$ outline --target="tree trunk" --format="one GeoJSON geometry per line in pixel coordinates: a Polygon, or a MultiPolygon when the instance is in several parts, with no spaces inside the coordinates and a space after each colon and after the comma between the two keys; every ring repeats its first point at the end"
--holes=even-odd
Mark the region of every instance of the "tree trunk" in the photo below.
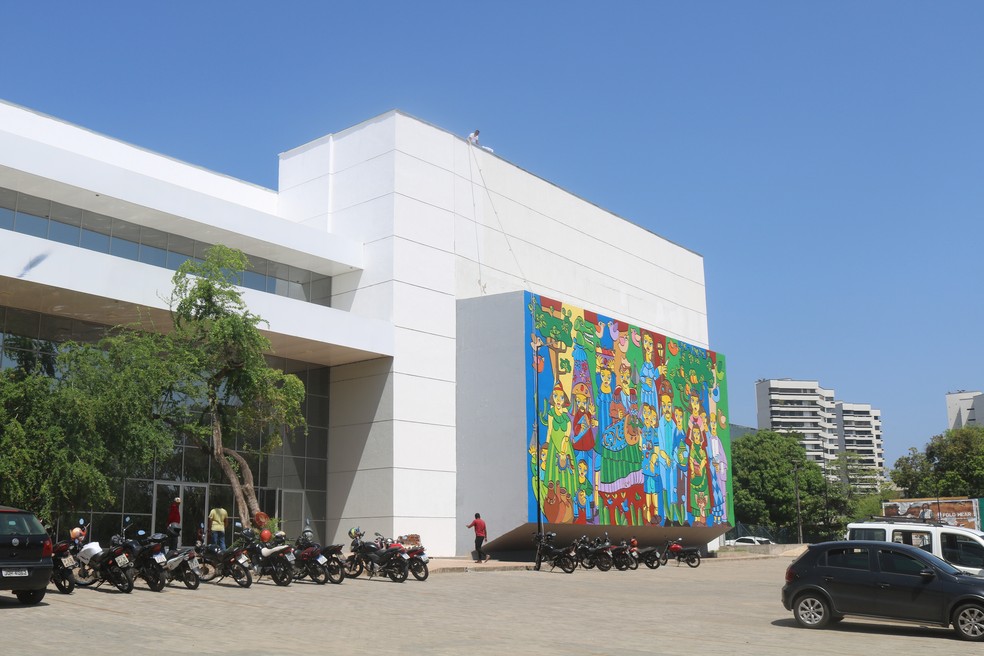
{"type": "Polygon", "coordinates": [[[243,521],[244,526],[255,526],[254,516],[260,510],[254,487],[252,473],[246,460],[236,452],[223,446],[221,425],[218,419],[217,409],[213,407],[212,418],[212,457],[220,467],[232,490],[237,513],[243,521]],[[226,455],[233,457],[239,464],[245,483],[241,483],[237,474],[226,457],[226,455]]]}

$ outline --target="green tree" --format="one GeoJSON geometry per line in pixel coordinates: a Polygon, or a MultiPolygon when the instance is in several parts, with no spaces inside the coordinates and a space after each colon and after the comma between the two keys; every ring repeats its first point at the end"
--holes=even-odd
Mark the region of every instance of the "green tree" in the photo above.
{"type": "Polygon", "coordinates": [[[0,496],[7,503],[28,508],[51,521],[54,511],[106,506],[116,498],[114,480],[132,467],[144,466],[173,444],[173,432],[159,417],[159,402],[171,382],[171,362],[160,356],[160,337],[126,331],[108,335],[95,345],[68,343],[43,364],[35,362],[32,371],[17,367],[0,372],[0,496]]]}
{"type": "Polygon", "coordinates": [[[239,436],[247,436],[262,444],[262,451],[267,453],[281,446],[283,432],[306,427],[301,410],[305,392],[303,384],[297,377],[270,367],[265,358],[271,345],[259,330],[262,319],[248,310],[236,286],[249,264],[246,256],[239,251],[222,246],[215,246],[208,250],[203,261],[187,260],[173,276],[174,289],[170,300],[174,329],[171,338],[172,355],[184,367],[180,395],[195,413],[187,415],[180,427],[183,433],[200,441],[230,484],[239,516],[252,519],[260,509],[255,492],[253,475],[246,459],[228,446],[239,436]]]}
{"type": "Polygon", "coordinates": [[[922,453],[911,447],[908,454],[897,460],[890,475],[892,479],[904,492],[907,498],[918,498],[950,496],[984,497],[984,427],[970,426],[949,430],[932,438],[922,453]]]}

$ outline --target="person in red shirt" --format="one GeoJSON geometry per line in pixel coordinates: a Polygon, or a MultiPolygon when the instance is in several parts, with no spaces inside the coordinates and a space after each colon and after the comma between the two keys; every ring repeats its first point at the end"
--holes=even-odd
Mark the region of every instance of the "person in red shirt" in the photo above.
{"type": "Polygon", "coordinates": [[[479,563],[489,560],[489,556],[482,551],[482,546],[487,537],[486,522],[481,518],[480,513],[475,513],[475,519],[465,528],[474,528],[475,532],[475,548],[478,560],[474,562],[479,563]]]}

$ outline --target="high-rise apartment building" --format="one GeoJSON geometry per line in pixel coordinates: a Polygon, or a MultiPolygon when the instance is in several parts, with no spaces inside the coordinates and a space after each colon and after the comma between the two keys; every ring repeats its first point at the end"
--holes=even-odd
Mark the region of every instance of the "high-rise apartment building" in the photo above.
{"type": "Polygon", "coordinates": [[[854,483],[862,488],[876,489],[883,477],[884,461],[880,411],[867,404],[836,401],[834,390],[821,387],[817,380],[763,379],[756,382],[757,420],[759,429],[800,433],[808,459],[818,464],[829,475],[833,476],[834,462],[840,454],[849,452],[857,455],[856,465],[863,470],[870,470],[870,476],[862,475],[860,483],[856,478],[854,483]]]}
{"type": "Polygon", "coordinates": [[[980,425],[978,418],[984,416],[984,393],[977,391],[962,391],[950,392],[946,394],[947,414],[947,425],[950,430],[968,426],[980,425]]]}

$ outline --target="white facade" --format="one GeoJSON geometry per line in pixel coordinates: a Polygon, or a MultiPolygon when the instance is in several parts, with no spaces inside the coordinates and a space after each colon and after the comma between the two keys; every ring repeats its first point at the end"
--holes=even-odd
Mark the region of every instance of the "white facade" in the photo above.
{"type": "Polygon", "coordinates": [[[979,417],[984,417],[984,394],[978,391],[959,391],[947,393],[946,397],[947,413],[947,428],[954,429],[970,426],[980,425],[979,417]]]}
{"type": "MultiPolygon", "coordinates": [[[[338,541],[352,524],[389,535],[420,533],[434,556],[462,553],[462,531],[472,505],[483,503],[473,480],[485,465],[523,459],[503,446],[478,448],[462,427],[469,421],[456,410],[462,389],[477,389],[473,370],[460,361],[460,324],[473,323],[512,293],[527,290],[625,319],[698,346],[708,347],[703,258],[593,205],[445,131],[395,111],[281,154],[279,190],[264,189],[125,144],[16,106],[0,103],[0,188],[32,196],[183,237],[236,247],[251,255],[305,270],[305,275],[330,277],[330,303],[325,305],[248,288],[243,295],[252,310],[270,322],[268,333],[277,355],[329,367],[326,539],[338,541]]],[[[141,316],[162,319],[171,270],[9,229],[0,229],[0,305],[110,324],[128,323],[141,316]]],[[[482,509],[493,538],[525,521],[525,508],[511,508],[507,497],[486,497],[482,509]]],[[[503,325],[522,341],[522,317],[517,326],[503,325]]]]}
{"type": "Polygon", "coordinates": [[[884,455],[880,412],[867,404],[850,403],[836,400],[834,390],[821,387],[816,380],[768,379],[756,381],[757,419],[759,428],[784,432],[796,432],[803,435],[802,443],[806,450],[807,458],[821,466],[824,471],[832,472],[834,461],[840,453],[851,452],[859,456],[858,464],[871,472],[872,482],[860,486],[876,489],[884,475],[884,455]]]}

